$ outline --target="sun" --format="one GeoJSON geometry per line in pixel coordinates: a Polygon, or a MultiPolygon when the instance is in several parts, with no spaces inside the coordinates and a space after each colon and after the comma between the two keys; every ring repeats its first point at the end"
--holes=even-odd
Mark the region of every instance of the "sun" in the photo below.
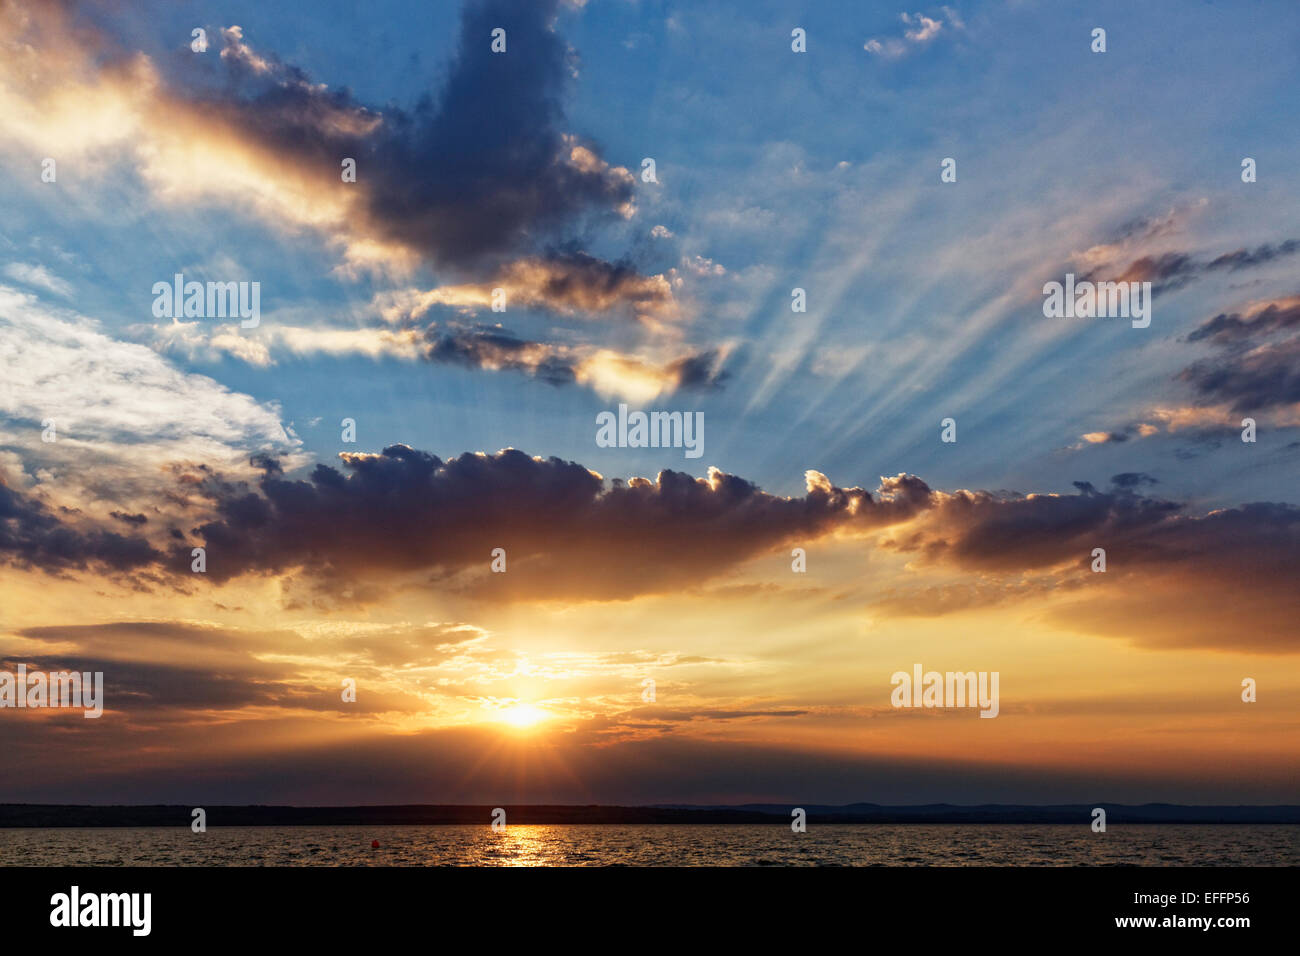
{"type": "Polygon", "coordinates": [[[501,720],[515,727],[524,728],[533,726],[550,716],[547,712],[526,702],[519,702],[501,711],[501,720]]]}

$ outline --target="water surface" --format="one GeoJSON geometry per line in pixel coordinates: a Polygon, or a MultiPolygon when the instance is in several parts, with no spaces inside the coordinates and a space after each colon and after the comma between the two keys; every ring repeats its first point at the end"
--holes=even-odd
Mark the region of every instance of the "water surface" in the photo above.
{"type": "Polygon", "coordinates": [[[1300,825],[1112,825],[1105,834],[1094,834],[1087,825],[810,825],[806,833],[794,834],[785,825],[513,825],[498,833],[487,826],[381,826],[212,827],[198,835],[186,828],[0,829],[0,865],[286,866],[387,865],[414,866],[452,865],[555,866],[613,865],[744,866],[766,865],[931,866],[993,865],[1300,866],[1300,825]]]}

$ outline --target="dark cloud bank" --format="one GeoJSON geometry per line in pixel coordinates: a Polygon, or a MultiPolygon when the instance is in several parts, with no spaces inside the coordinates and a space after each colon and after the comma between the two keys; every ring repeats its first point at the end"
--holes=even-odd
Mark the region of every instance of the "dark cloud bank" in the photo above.
{"type": "Polygon", "coordinates": [[[838,487],[813,471],[805,495],[787,498],[769,494],[742,478],[713,470],[706,479],[666,470],[655,479],[606,480],[579,464],[510,450],[447,459],[396,444],[377,454],[343,454],[341,468],[319,465],[305,478],[286,477],[276,460],[261,459],[262,477],[256,483],[234,482],[201,467],[182,476],[205,513],[165,555],[142,537],[66,526],[38,503],[0,485],[0,556],[14,564],[57,572],[87,569],[150,577],[183,588],[202,586],[190,569],[192,546],[207,548],[207,572],[201,584],[218,584],[242,575],[291,574],[324,593],[358,595],[370,584],[378,601],[393,582],[458,591],[489,600],[608,600],[679,591],[724,575],[753,558],[835,535],[857,537],[883,531],[881,546],[910,555],[912,562],[967,571],[1011,595],[1086,588],[1091,602],[1079,607],[1074,622],[1156,643],[1289,651],[1300,598],[1292,577],[1300,562],[1300,509],[1288,503],[1257,502],[1194,516],[1179,502],[1148,495],[1154,478],[1136,472],[1117,475],[1105,491],[1083,481],[1071,495],[935,491],[914,475],[884,479],[877,490],[838,487]],[[1109,567],[1103,575],[1090,571],[1093,548],[1105,548],[1109,567]],[[507,552],[508,573],[488,572],[495,548],[507,552]],[[1119,610],[1147,621],[1139,634],[1119,610]],[[1040,576],[1031,589],[1016,580],[1023,575],[1040,576]]]}

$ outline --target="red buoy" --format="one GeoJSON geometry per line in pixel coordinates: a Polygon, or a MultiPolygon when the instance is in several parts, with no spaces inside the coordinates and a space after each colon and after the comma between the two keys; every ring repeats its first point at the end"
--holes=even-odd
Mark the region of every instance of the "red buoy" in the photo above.
{"type": "Polygon", "coordinates": [[[379,841],[373,839],[371,844],[372,848],[379,848],[380,846],[379,841]]]}

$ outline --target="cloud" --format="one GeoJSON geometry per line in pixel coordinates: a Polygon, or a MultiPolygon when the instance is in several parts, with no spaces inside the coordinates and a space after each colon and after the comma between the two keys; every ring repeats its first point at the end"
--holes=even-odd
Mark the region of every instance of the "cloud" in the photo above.
{"type": "Polygon", "coordinates": [[[1143,494],[1158,480],[1142,472],[1119,472],[1104,491],[1080,480],[1073,495],[933,489],[913,475],[884,478],[875,492],[836,486],[821,473],[808,471],[804,497],[772,496],[745,479],[712,468],[705,479],[665,470],[655,479],[608,480],[576,463],[509,450],[444,459],[397,444],[379,454],[343,453],[341,469],[318,464],[306,479],[288,478],[275,458],[258,457],[259,480],[228,478],[203,465],[175,469],[182,504],[197,516],[178,540],[166,540],[152,522],[135,523],[131,537],[103,530],[88,516],[56,513],[12,489],[3,498],[0,551],[11,562],[60,572],[94,565],[195,584],[188,572],[191,546],[206,547],[207,573],[200,582],[220,584],[244,576],[275,575],[292,606],[343,595],[353,604],[374,602],[396,589],[431,589],[492,601],[616,600],[681,591],[729,574],[760,555],[834,536],[867,541],[907,557],[914,572],[958,571],[975,577],[950,584],[895,588],[878,599],[883,612],[935,614],[1028,601],[1049,601],[1048,615],[1060,625],[1120,636],[1155,646],[1297,652],[1288,624],[1300,608],[1289,570],[1300,562],[1300,507],[1261,501],[1193,516],[1182,503],[1143,494]],[[497,547],[506,551],[507,573],[493,573],[488,566],[497,547]],[[1106,573],[1090,570],[1095,547],[1107,551],[1106,573]],[[1066,616],[1061,600],[1083,601],[1066,616]],[[165,543],[150,546],[148,532],[165,543]]]}
{"type": "Polygon", "coordinates": [[[931,39],[938,34],[942,26],[942,21],[932,19],[918,13],[910,16],[905,12],[900,15],[904,24],[908,24],[912,28],[905,31],[904,36],[910,41],[916,43],[923,43],[931,39]]]}
{"type": "Polygon", "coordinates": [[[623,312],[663,320],[677,317],[678,311],[669,279],[662,274],[642,276],[630,262],[611,263],[580,252],[550,254],[547,258],[530,257],[508,263],[484,283],[442,286],[422,293],[408,293],[403,304],[408,317],[419,318],[435,305],[477,310],[493,307],[498,288],[504,292],[503,306],[545,309],[561,315],[602,316],[623,312]]]}
{"type": "MultiPolygon", "coordinates": [[[[1300,561],[1300,507],[1262,501],[1197,516],[1186,514],[1183,504],[1139,495],[1136,490],[1154,480],[1139,473],[1117,474],[1106,492],[1080,481],[1075,495],[970,492],[936,493],[934,506],[884,545],[913,556],[917,568],[947,566],[984,576],[982,585],[961,584],[966,593],[948,600],[963,609],[1050,591],[1063,598],[1078,597],[1053,607],[1048,616],[1058,626],[1124,637],[1149,646],[1288,653],[1300,652],[1288,622],[1300,611],[1300,594],[1293,586],[1291,571],[1300,561]],[[1104,574],[1090,570],[1095,548],[1104,548],[1108,565],[1104,574]],[[997,584],[1009,589],[1006,596],[997,595],[997,584]]],[[[892,600],[892,610],[934,600],[923,593],[892,600]]]]}
{"type": "Polygon", "coordinates": [[[1223,357],[1198,361],[1180,373],[1179,378],[1191,384],[1201,399],[1226,403],[1232,411],[1244,414],[1300,403],[1300,336],[1281,343],[1261,345],[1247,352],[1238,352],[1223,357]]]}
{"type": "Polygon", "coordinates": [[[1213,344],[1224,346],[1275,333],[1300,328],[1300,295],[1286,298],[1255,303],[1240,313],[1221,313],[1204,323],[1187,336],[1189,342],[1207,341],[1213,344]]]}
{"type": "Polygon", "coordinates": [[[573,363],[563,356],[564,348],[542,343],[521,340],[505,330],[483,328],[451,333],[438,333],[431,329],[429,335],[431,341],[426,353],[431,361],[479,369],[520,371],[553,385],[562,385],[576,382],[577,376],[573,363]]]}
{"type": "Polygon", "coordinates": [[[1204,323],[1188,335],[1188,342],[1206,342],[1219,353],[1213,357],[1199,360],[1183,370],[1177,377],[1194,388],[1202,404],[1224,405],[1233,413],[1244,414],[1281,409],[1294,411],[1300,400],[1300,297],[1291,297],[1254,303],[1240,313],[1221,313],[1204,323]]]}
{"type": "Polygon", "coordinates": [[[594,146],[560,130],[568,48],[552,28],[557,4],[488,0],[468,4],[464,10],[458,51],[438,101],[393,124],[392,134],[375,142],[372,157],[381,166],[370,205],[377,226],[405,245],[425,249],[435,260],[452,264],[475,262],[527,244],[532,236],[567,222],[585,210],[630,215],[634,180],[626,168],[611,166],[597,155],[594,146]],[[483,38],[505,22],[514,41],[507,55],[494,55],[483,38]]]}
{"type": "Polygon", "coordinates": [[[1174,378],[1192,387],[1193,395],[1186,404],[1153,407],[1141,414],[1148,421],[1134,421],[1113,430],[1086,432],[1072,450],[1098,444],[1117,443],[1165,432],[1193,431],[1193,439],[1203,443],[1213,441],[1229,430],[1240,429],[1243,416],[1258,417],[1280,427],[1300,427],[1300,299],[1298,295],[1252,302],[1239,311],[1220,313],[1202,323],[1186,336],[1186,342],[1208,345],[1214,354],[1185,366],[1174,378]]]}
{"type": "Polygon", "coordinates": [[[81,529],[70,516],[59,517],[41,502],[10,487],[0,478],[0,562],[27,568],[39,568],[48,572],[91,569],[111,574],[136,570],[156,564],[162,555],[140,537],[124,535],[92,527],[81,529]]]}
{"type": "Polygon", "coordinates": [[[103,516],[112,508],[138,511],[159,501],[170,482],[164,469],[176,461],[206,461],[233,472],[246,465],[250,450],[272,450],[298,461],[297,442],[285,433],[276,408],[230,390],[204,375],[183,373],[147,346],[119,341],[104,334],[96,321],[71,311],[49,308],[31,295],[0,284],[0,354],[6,367],[4,387],[0,389],[0,447],[18,451],[25,466],[66,503],[93,510],[104,500],[103,516]]]}
{"type": "Polygon", "coordinates": [[[434,688],[428,673],[446,665],[454,672],[458,663],[485,652],[483,631],[467,624],[379,625],[369,624],[315,625],[296,629],[256,630],[185,621],[119,621],[100,624],[28,627],[15,633],[32,645],[25,654],[8,656],[25,661],[30,670],[55,671],[67,669],[105,673],[109,711],[124,713],[135,724],[161,720],[158,711],[175,711],[208,718],[211,711],[259,709],[242,715],[249,720],[265,716],[265,710],[340,711],[334,675],[342,672],[366,684],[368,691],[345,709],[348,714],[377,714],[387,712],[428,713],[433,705],[424,695],[434,688]]]}
{"type": "Polygon", "coordinates": [[[683,268],[696,276],[707,277],[711,276],[715,277],[724,275],[728,272],[725,267],[706,257],[697,255],[693,257],[683,257],[682,264],[683,268]]]}
{"type": "Polygon", "coordinates": [[[272,367],[284,353],[295,356],[326,355],[425,361],[478,370],[517,372],[555,386],[578,384],[606,397],[616,397],[643,404],[663,394],[684,390],[711,390],[720,388],[727,377],[724,367],[730,349],[723,347],[666,357],[657,361],[605,347],[542,342],[522,339],[500,326],[463,327],[433,323],[426,328],[368,328],[352,329],[263,325],[253,332],[199,323],[175,323],[145,330],[157,350],[196,361],[218,361],[227,355],[258,367],[272,367]]]}
{"type": "Polygon", "coordinates": [[[735,672],[751,663],[664,650],[527,652],[499,642],[490,632],[462,622],[392,623],[349,621],[316,621],[273,630],[237,627],[194,620],[149,620],[28,627],[16,631],[0,661],[0,670],[25,663],[30,671],[102,671],[110,720],[161,731],[201,720],[205,725],[243,723],[260,737],[276,734],[287,720],[311,719],[327,733],[340,733],[340,724],[323,722],[328,714],[338,721],[372,720],[400,732],[427,728],[430,721],[489,724],[500,719],[500,711],[517,703],[521,681],[532,688],[528,698],[542,706],[560,732],[575,740],[597,743],[674,731],[685,723],[797,717],[810,711],[777,706],[765,698],[698,699],[690,687],[705,673],[735,672]],[[660,689],[674,693],[675,707],[646,706],[640,697],[640,680],[648,670],[658,674],[660,689]],[[341,674],[354,679],[361,691],[356,701],[342,702],[338,690],[341,674]]]}
{"type": "Polygon", "coordinates": [[[1121,487],[1103,495],[1086,483],[1077,483],[1081,492],[1074,495],[1042,494],[1018,495],[966,490],[937,494],[935,505],[916,529],[889,544],[898,550],[916,554],[923,563],[951,563],[970,570],[1019,571],[1053,567],[1069,563],[1087,565],[1092,548],[1104,541],[1114,543],[1117,537],[1141,547],[1145,534],[1182,508],[1176,503],[1139,497],[1121,487]]]}
{"type": "Polygon", "coordinates": [[[483,369],[519,371],[553,385],[576,383],[590,387],[601,395],[622,397],[638,403],[649,402],[662,393],[683,390],[706,390],[720,387],[725,375],[721,368],[726,353],[717,350],[685,356],[657,366],[632,356],[586,346],[570,347],[522,340],[501,329],[481,328],[444,333],[430,329],[427,357],[432,361],[483,369]]]}
{"type": "Polygon", "coordinates": [[[71,285],[53,274],[42,265],[13,262],[4,267],[3,274],[18,282],[50,292],[65,298],[71,298],[73,291],[71,285]]]}
{"type": "MultiPolygon", "coordinates": [[[[319,464],[308,480],[287,480],[271,462],[256,487],[195,476],[217,518],[192,530],[208,551],[208,578],[219,581],[250,573],[281,573],[304,568],[322,582],[420,572],[442,585],[509,598],[613,599],[670,591],[716,575],[792,539],[808,540],[839,531],[859,533],[910,517],[929,497],[929,488],[909,475],[883,481],[877,493],[836,487],[819,473],[809,472],[805,498],[785,498],[766,494],[748,481],[713,469],[704,480],[665,470],[653,481],[643,478],[609,481],[577,464],[506,450],[493,455],[468,454],[446,461],[399,444],[376,454],[342,454],[344,472],[319,464]],[[500,547],[508,553],[508,574],[487,574],[492,549],[500,547]]],[[[173,556],[177,566],[188,565],[188,543],[173,556]]]]}
{"type": "Polygon", "coordinates": [[[1111,482],[1115,487],[1125,489],[1134,489],[1145,484],[1150,485],[1159,484],[1158,479],[1144,473],[1127,472],[1113,476],[1111,482]]]}
{"type": "Polygon", "coordinates": [[[1276,245],[1264,244],[1253,250],[1241,249],[1221,255],[1210,261],[1206,266],[1207,271],[1226,269],[1231,272],[1266,264],[1278,259],[1300,252],[1300,240],[1290,239],[1276,245]]]}
{"type": "Polygon", "coordinates": [[[944,584],[888,588],[869,603],[871,612],[888,617],[906,617],[935,618],[969,611],[984,610],[1023,601],[1050,596],[1055,590],[1051,581],[1023,581],[1009,582],[996,577],[989,579],[979,577],[972,580],[944,584]]]}
{"type": "MultiPolygon", "coordinates": [[[[1090,281],[1099,280],[1133,282],[1151,281],[1154,293],[1179,289],[1200,278],[1220,271],[1233,272],[1265,265],[1300,252],[1300,240],[1289,239],[1276,245],[1264,244],[1253,249],[1243,248],[1207,259],[1199,258],[1188,252],[1172,251],[1142,255],[1122,267],[1114,260],[1093,268],[1081,278],[1090,281]]],[[[1111,247],[1096,247],[1088,252],[1088,260],[1095,261],[1103,257],[1103,249],[1118,251],[1121,246],[1111,247]]]]}
{"type": "MultiPolygon", "coordinates": [[[[902,38],[871,38],[864,45],[864,50],[878,56],[890,59],[897,59],[907,54],[911,49],[928,44],[939,34],[944,24],[942,19],[928,17],[920,13],[910,14],[904,11],[899,17],[905,28],[902,38]]],[[[964,25],[954,12],[944,6],[944,14],[955,29],[962,29],[964,25]]]]}
{"type": "Polygon", "coordinates": [[[28,8],[10,4],[0,11],[0,129],[8,139],[51,154],[127,158],[164,203],[222,202],[291,233],[306,228],[322,233],[342,249],[343,271],[409,272],[420,261],[453,274],[483,278],[501,272],[542,288],[536,302],[548,307],[547,289],[559,305],[602,308],[625,293],[633,307],[664,291],[654,277],[637,277],[626,265],[540,255],[569,229],[588,221],[632,216],[635,180],[627,169],[606,163],[594,144],[565,131],[563,109],[570,51],[554,30],[557,0],[472,0],[464,7],[459,44],[440,91],[409,110],[372,108],[253,47],[237,25],[222,30],[220,57],[185,57],[186,69],[123,49],[113,38],[86,25],[74,0],[28,8]],[[494,55],[484,37],[501,24],[508,24],[509,54],[494,55]],[[356,160],[357,182],[342,182],[342,159],[356,160]]]}
{"type": "Polygon", "coordinates": [[[0,662],[0,670],[12,671],[19,662],[25,663],[30,672],[74,671],[106,674],[105,713],[127,712],[134,722],[146,722],[151,711],[170,710],[203,712],[235,710],[275,704],[285,690],[274,678],[281,676],[281,669],[265,667],[215,673],[209,669],[137,660],[123,660],[91,657],[78,654],[26,656],[0,662]]]}
{"type": "MultiPolygon", "coordinates": [[[[1092,445],[1121,444],[1136,438],[1146,438],[1158,434],[1160,430],[1159,426],[1146,422],[1136,421],[1112,430],[1096,431],[1085,433],[1080,436],[1080,441],[1070,446],[1071,450],[1078,450],[1092,445]]],[[[1154,410],[1149,413],[1153,419],[1168,421],[1167,416],[1163,415],[1160,410],[1154,410]]]]}
{"type": "Polygon", "coordinates": [[[1123,431],[1112,431],[1110,432],[1093,432],[1087,433],[1081,436],[1083,441],[1089,444],[1116,443],[1128,441],[1129,435],[1123,431]]]}
{"type": "MultiPolygon", "coordinates": [[[[96,726],[60,736],[51,721],[0,722],[0,747],[28,771],[5,779],[4,799],[14,802],[173,804],[181,807],[262,804],[331,806],[435,803],[491,807],[516,804],[601,804],[632,806],[688,803],[706,805],[758,802],[846,804],[869,797],[883,804],[923,804],[949,801],[955,787],[967,803],[1070,804],[1096,792],[1135,794],[1132,800],[1196,803],[1284,803],[1294,797],[1292,768],[1274,759],[1246,774],[1242,766],[1214,767],[1208,777],[1188,759],[1168,768],[1153,767],[1142,750],[1084,766],[1048,767],[951,755],[895,757],[762,742],[702,739],[675,732],[597,747],[563,736],[548,740],[504,737],[484,728],[449,728],[396,735],[377,731],[304,748],[299,739],[270,738],[250,752],[244,726],[208,728],[209,746],[176,746],[156,755],[146,766],[122,761],[122,753],[142,753],[146,742],[157,746],[156,734],[125,732],[108,721],[81,721],[96,726]]],[[[649,848],[645,861],[666,860],[649,848]]]]}
{"type": "Polygon", "coordinates": [[[183,356],[190,361],[216,361],[228,356],[258,367],[275,366],[277,355],[310,356],[316,355],[345,356],[357,355],[375,359],[387,357],[415,360],[422,356],[424,333],[417,329],[307,327],[264,323],[255,330],[242,330],[233,325],[218,325],[208,322],[175,322],[142,330],[155,349],[165,354],[183,356]]]}

